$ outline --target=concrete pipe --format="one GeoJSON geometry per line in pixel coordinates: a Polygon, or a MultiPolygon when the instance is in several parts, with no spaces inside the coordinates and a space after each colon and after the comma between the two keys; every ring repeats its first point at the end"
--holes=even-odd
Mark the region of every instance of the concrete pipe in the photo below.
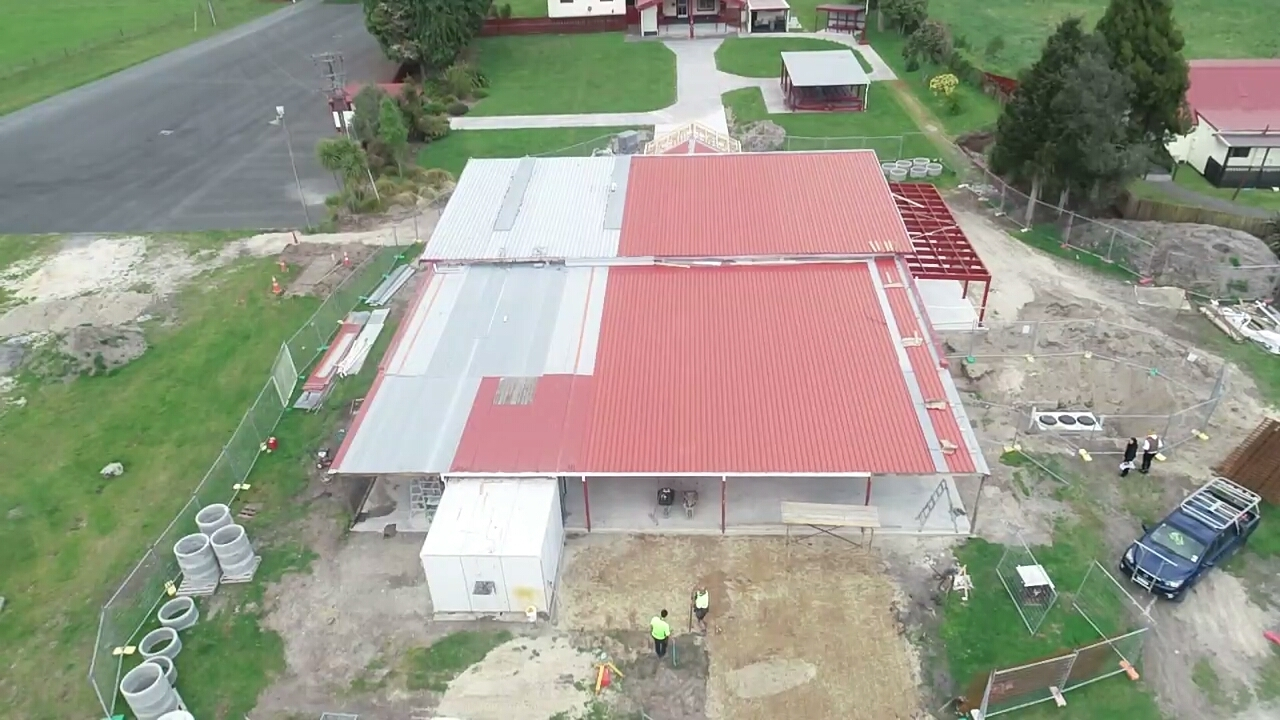
{"type": "Polygon", "coordinates": [[[176,597],[164,603],[156,614],[161,625],[179,631],[185,630],[193,626],[199,620],[199,612],[193,599],[189,597],[176,597]]]}
{"type": "Polygon", "coordinates": [[[127,673],[121,681],[120,690],[126,702],[138,720],[155,720],[178,708],[180,700],[173,688],[166,680],[164,672],[156,663],[144,662],[127,673]]]}
{"type": "Polygon", "coordinates": [[[194,720],[193,715],[186,711],[182,710],[175,710],[160,717],[158,720],[194,720]]]}
{"type": "Polygon", "coordinates": [[[203,534],[210,536],[220,528],[233,524],[230,508],[224,504],[211,504],[201,509],[196,516],[196,521],[199,531],[203,534]]]}
{"type": "Polygon", "coordinates": [[[175,660],[182,648],[182,643],[177,631],[172,628],[164,627],[152,631],[143,637],[138,646],[138,651],[145,660],[157,656],[164,656],[171,660],[175,660]]]}
{"type": "Polygon", "coordinates": [[[216,583],[220,575],[220,571],[216,555],[209,537],[200,532],[182,537],[174,546],[174,553],[185,580],[198,584],[209,584],[216,583]]]}
{"type": "Polygon", "coordinates": [[[252,564],[254,552],[243,527],[234,524],[218,529],[210,538],[216,557],[224,575],[238,575],[248,571],[252,564]]]}
{"type": "Polygon", "coordinates": [[[146,660],[143,662],[155,664],[161,668],[167,681],[171,687],[176,687],[177,674],[176,667],[173,661],[164,655],[157,655],[146,660]]]}
{"type": "Polygon", "coordinates": [[[915,166],[919,166],[923,167],[931,163],[933,159],[926,157],[919,157],[912,159],[911,164],[915,166]]]}

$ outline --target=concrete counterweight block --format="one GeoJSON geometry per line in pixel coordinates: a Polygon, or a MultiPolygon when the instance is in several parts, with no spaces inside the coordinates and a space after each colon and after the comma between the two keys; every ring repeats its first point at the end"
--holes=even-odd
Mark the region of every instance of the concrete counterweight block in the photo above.
{"type": "Polygon", "coordinates": [[[211,536],[220,528],[233,524],[230,508],[224,504],[211,504],[201,509],[196,516],[196,521],[199,531],[207,536],[211,536]]]}
{"type": "Polygon", "coordinates": [[[182,643],[177,631],[166,626],[152,631],[142,638],[138,646],[138,651],[145,660],[157,656],[164,656],[171,660],[175,660],[182,647],[182,643]]]}
{"type": "Polygon", "coordinates": [[[216,530],[211,537],[213,549],[223,574],[227,576],[236,576],[252,573],[257,560],[252,546],[243,527],[233,524],[216,530]]]}
{"type": "Polygon", "coordinates": [[[174,546],[174,553],[185,581],[194,584],[215,584],[221,574],[213,545],[209,537],[200,532],[182,537],[174,546]]]}
{"type": "Polygon", "coordinates": [[[161,668],[167,681],[171,687],[176,687],[177,673],[176,667],[173,661],[164,655],[157,655],[146,660],[143,662],[155,664],[161,668]]]}
{"type": "Polygon", "coordinates": [[[179,631],[183,631],[195,625],[199,618],[199,612],[193,599],[189,597],[176,597],[164,603],[156,614],[161,625],[179,631]]]}
{"type": "Polygon", "coordinates": [[[161,667],[154,663],[144,662],[127,673],[121,681],[120,690],[126,702],[138,720],[156,720],[169,713],[180,708],[181,700],[167,680],[161,667]]]}

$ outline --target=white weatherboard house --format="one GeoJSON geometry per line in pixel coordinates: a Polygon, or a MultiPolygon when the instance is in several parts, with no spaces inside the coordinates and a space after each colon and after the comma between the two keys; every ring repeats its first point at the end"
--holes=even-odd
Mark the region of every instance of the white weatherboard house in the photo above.
{"type": "Polygon", "coordinates": [[[616,15],[626,14],[627,5],[626,0],[548,0],[548,17],[553,18],[586,17],[616,15]]]}
{"type": "Polygon", "coordinates": [[[555,594],[564,539],[559,483],[554,478],[496,479],[453,479],[447,484],[420,555],[436,616],[444,618],[502,617],[524,617],[530,608],[543,616],[550,613],[555,594]]]}
{"type": "Polygon", "coordinates": [[[1175,161],[1187,163],[1214,185],[1220,187],[1280,187],[1280,59],[1266,60],[1199,60],[1190,62],[1190,85],[1187,95],[1187,105],[1193,125],[1189,133],[1170,142],[1166,148],[1175,161]]]}

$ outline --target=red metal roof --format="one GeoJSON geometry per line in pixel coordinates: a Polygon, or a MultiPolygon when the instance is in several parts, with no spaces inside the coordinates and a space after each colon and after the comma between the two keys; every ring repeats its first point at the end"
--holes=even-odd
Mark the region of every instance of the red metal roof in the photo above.
{"type": "Polygon", "coordinates": [[[554,472],[576,466],[586,418],[592,402],[593,377],[580,375],[548,375],[537,378],[532,401],[526,404],[496,404],[500,378],[484,378],[478,390],[452,463],[454,472],[490,472],[501,473],[554,472]]]}
{"type": "Polygon", "coordinates": [[[1190,62],[1190,84],[1187,94],[1187,100],[1193,111],[1202,117],[1218,131],[1246,132],[1280,128],[1280,59],[1261,60],[1198,60],[1190,62]]]}
{"type": "MultiPolygon", "coordinates": [[[[594,399],[589,414],[578,470],[587,472],[724,473],[875,473],[928,474],[937,473],[867,263],[713,268],[632,267],[611,269],[595,369],[594,399]]],[[[933,367],[933,385],[928,385],[930,359],[916,351],[912,366],[928,399],[940,394],[941,381],[933,367]]],[[[961,454],[948,463],[953,472],[973,471],[972,460],[961,454]]],[[[908,332],[915,322],[912,316],[896,320],[908,332]]]]}
{"type": "Polygon", "coordinates": [[[683,156],[637,156],[632,159],[619,250],[619,256],[707,257],[775,255],[845,255],[911,252],[912,245],[873,151],[814,153],[759,153],[683,156]]]}
{"type": "Polygon", "coordinates": [[[913,252],[905,257],[910,273],[917,279],[938,279],[991,282],[990,273],[959,226],[935,185],[924,183],[889,183],[889,187],[913,244],[913,252]]]}
{"type": "Polygon", "coordinates": [[[718,154],[720,151],[713,147],[704,144],[694,139],[691,139],[686,142],[679,144],[661,154],[668,155],[710,154],[718,154]]]}

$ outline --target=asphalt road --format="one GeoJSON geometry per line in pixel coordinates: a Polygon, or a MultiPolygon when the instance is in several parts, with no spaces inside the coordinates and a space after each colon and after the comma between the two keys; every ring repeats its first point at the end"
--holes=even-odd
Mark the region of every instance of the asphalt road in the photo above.
{"type": "Polygon", "coordinates": [[[108,233],[295,228],[306,225],[283,127],[269,123],[282,105],[303,191],[313,223],[325,217],[324,198],[335,190],[334,179],[315,161],[315,142],[334,133],[321,73],[311,58],[318,52],[342,52],[349,81],[389,80],[394,69],[365,30],[360,5],[320,5],[311,0],[4,117],[0,117],[0,233],[108,233]]]}

